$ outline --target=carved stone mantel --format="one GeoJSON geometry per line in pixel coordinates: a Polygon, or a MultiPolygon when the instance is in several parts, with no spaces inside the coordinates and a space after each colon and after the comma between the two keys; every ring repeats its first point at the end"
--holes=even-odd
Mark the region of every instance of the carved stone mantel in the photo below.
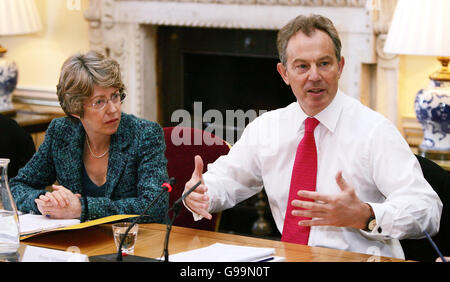
{"type": "MultiPolygon", "coordinates": [[[[382,97],[370,98],[374,101],[383,100],[392,95],[397,96],[396,86],[391,85],[393,80],[396,84],[396,68],[394,62],[394,78],[385,78],[391,83],[386,87],[383,80],[384,74],[377,74],[376,85],[381,83],[384,87],[375,87],[361,84],[373,83],[373,80],[363,80],[364,64],[376,64],[380,55],[378,43],[386,32],[391,17],[384,17],[382,9],[390,9],[396,5],[387,4],[392,0],[133,0],[90,0],[90,7],[85,13],[85,18],[89,23],[91,48],[106,54],[118,60],[122,68],[123,79],[129,95],[122,110],[148,119],[158,121],[158,108],[156,62],[157,43],[155,38],[158,25],[166,25],[199,27],[277,30],[297,15],[316,13],[329,17],[334,23],[340,34],[343,45],[342,53],[346,60],[346,65],[340,81],[340,88],[351,96],[360,98],[361,89],[388,89],[389,91],[381,93],[382,97]]],[[[396,113],[381,112],[396,122],[396,113]]],[[[378,102],[371,106],[377,110],[378,102]]],[[[371,95],[378,95],[376,91],[371,95]]]]}

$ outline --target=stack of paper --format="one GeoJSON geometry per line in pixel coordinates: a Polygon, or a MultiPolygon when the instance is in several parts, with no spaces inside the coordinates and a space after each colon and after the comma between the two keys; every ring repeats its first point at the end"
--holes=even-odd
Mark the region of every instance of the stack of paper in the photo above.
{"type": "Polygon", "coordinates": [[[72,252],[63,251],[45,248],[30,246],[25,246],[25,250],[21,258],[21,262],[87,262],[89,261],[87,256],[83,254],[72,252]]]}
{"type": "Polygon", "coordinates": [[[113,215],[81,223],[79,219],[60,219],[48,218],[42,215],[24,214],[19,216],[19,220],[21,240],[40,234],[52,231],[63,230],[72,230],[85,228],[90,227],[97,225],[119,221],[130,218],[134,217],[138,217],[140,215],[113,215]]]}
{"type": "Polygon", "coordinates": [[[35,233],[52,230],[73,225],[79,224],[81,220],[75,219],[54,219],[48,218],[42,215],[24,214],[19,216],[20,234],[25,235],[35,233]]]}
{"type": "Polygon", "coordinates": [[[172,255],[169,256],[169,261],[174,262],[247,262],[262,261],[272,257],[275,252],[273,248],[264,248],[244,246],[216,243],[206,247],[197,249],[172,255]]]}

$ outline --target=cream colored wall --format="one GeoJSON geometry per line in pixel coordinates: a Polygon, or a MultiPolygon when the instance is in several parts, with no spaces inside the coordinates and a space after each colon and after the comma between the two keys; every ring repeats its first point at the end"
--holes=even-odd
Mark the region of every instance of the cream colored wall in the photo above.
{"type": "Polygon", "coordinates": [[[89,0],[36,0],[36,4],[41,18],[43,28],[40,33],[20,36],[0,37],[0,41],[1,45],[8,49],[6,56],[15,61],[18,66],[19,70],[18,88],[33,88],[45,90],[56,91],[56,86],[61,66],[65,59],[76,52],[85,52],[89,49],[88,30],[88,24],[83,17],[83,12],[89,7],[89,0]]]}
{"type": "Polygon", "coordinates": [[[398,88],[398,105],[399,121],[403,117],[415,117],[414,104],[416,93],[421,89],[428,86],[429,82],[429,75],[440,68],[440,64],[435,57],[429,56],[409,56],[401,55],[399,62],[399,74],[398,79],[399,83],[398,88]]]}

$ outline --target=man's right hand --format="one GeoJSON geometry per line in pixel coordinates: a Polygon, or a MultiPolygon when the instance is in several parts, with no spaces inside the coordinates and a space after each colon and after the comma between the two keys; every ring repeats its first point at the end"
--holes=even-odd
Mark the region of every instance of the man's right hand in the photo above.
{"type": "Polygon", "coordinates": [[[210,219],[213,217],[208,211],[209,205],[209,197],[206,193],[208,188],[204,185],[203,176],[202,178],[203,170],[203,161],[201,157],[197,155],[194,160],[195,162],[195,167],[194,171],[190,180],[186,183],[184,193],[186,192],[197,183],[201,180],[201,184],[189,195],[185,198],[184,202],[191,210],[205,218],[210,219]]]}

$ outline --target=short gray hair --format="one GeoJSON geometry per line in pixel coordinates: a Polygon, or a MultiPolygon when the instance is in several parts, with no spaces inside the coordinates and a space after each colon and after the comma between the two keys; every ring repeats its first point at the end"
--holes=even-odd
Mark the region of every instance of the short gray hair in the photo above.
{"type": "Polygon", "coordinates": [[[64,112],[74,121],[79,121],[71,115],[75,114],[82,117],[84,113],[83,106],[83,101],[93,95],[94,85],[105,87],[112,87],[117,88],[120,92],[124,92],[124,85],[121,78],[120,67],[118,63],[113,59],[107,57],[95,51],[90,51],[85,54],[76,54],[70,57],[63,63],[59,80],[57,87],[57,94],[59,102],[64,112]]]}

